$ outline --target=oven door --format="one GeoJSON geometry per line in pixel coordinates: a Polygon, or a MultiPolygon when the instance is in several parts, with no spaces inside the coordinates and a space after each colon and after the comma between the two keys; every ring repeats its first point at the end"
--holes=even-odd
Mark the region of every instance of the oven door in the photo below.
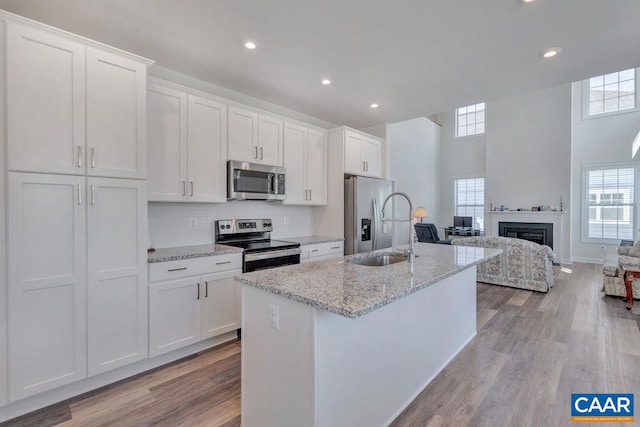
{"type": "Polygon", "coordinates": [[[300,248],[294,248],[292,249],[288,249],[272,251],[249,253],[244,255],[243,273],[283,266],[287,265],[300,264],[300,248]]]}

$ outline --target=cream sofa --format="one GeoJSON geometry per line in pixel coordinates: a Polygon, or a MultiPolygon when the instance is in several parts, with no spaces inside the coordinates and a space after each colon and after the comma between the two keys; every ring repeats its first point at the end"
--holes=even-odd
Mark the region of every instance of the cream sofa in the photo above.
{"type": "MultiPolygon", "coordinates": [[[[640,240],[632,246],[624,246],[618,248],[618,259],[614,261],[606,261],[603,266],[603,287],[602,291],[607,295],[620,296],[626,297],[626,288],[622,274],[622,266],[628,265],[636,267],[640,267],[640,240]]],[[[640,279],[634,279],[632,286],[634,299],[640,299],[640,279]]]]}
{"type": "Polygon", "coordinates": [[[451,243],[455,245],[503,249],[502,254],[478,265],[477,270],[477,281],[492,284],[543,292],[548,292],[553,285],[554,278],[552,266],[555,255],[550,247],[525,240],[506,237],[475,236],[465,238],[453,239],[451,243]]]}

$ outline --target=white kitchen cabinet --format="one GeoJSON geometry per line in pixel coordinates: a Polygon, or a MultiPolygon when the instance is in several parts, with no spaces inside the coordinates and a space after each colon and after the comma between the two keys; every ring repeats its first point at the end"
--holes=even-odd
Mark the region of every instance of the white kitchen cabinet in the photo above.
{"type": "Polygon", "coordinates": [[[342,258],[344,255],[344,243],[340,241],[338,242],[328,242],[301,246],[301,263],[305,263],[334,258],[342,258]]]}
{"type": "Polygon", "coordinates": [[[9,22],[7,26],[7,107],[8,169],[15,171],[30,171],[84,175],[85,170],[85,48],[82,44],[54,35],[9,22]]]}
{"type": "Polygon", "coordinates": [[[13,401],[76,381],[86,376],[86,186],[84,177],[59,175],[8,173],[8,301],[9,373],[9,398],[13,401]]]}
{"type": "Polygon", "coordinates": [[[150,356],[157,356],[208,338],[214,337],[240,328],[241,313],[239,307],[239,292],[240,284],[234,280],[235,276],[241,274],[242,253],[231,254],[150,264],[149,306],[150,356]]]}
{"type": "Polygon", "coordinates": [[[10,397],[12,401],[127,364],[147,357],[148,345],[146,234],[146,185],[144,181],[11,172],[9,176],[9,279],[10,397]]]}
{"type": "Polygon", "coordinates": [[[145,94],[147,61],[86,46],[68,37],[8,22],[7,27],[7,116],[9,171],[19,171],[145,179],[146,175],[146,117],[145,94]]]}
{"type": "Polygon", "coordinates": [[[87,48],[87,76],[86,127],[88,159],[87,174],[93,176],[145,179],[146,173],[146,65],[141,62],[92,48],[87,48]]]}
{"type": "Polygon", "coordinates": [[[201,279],[204,284],[204,292],[201,296],[201,338],[204,339],[213,337],[228,332],[236,330],[240,327],[240,319],[238,311],[237,296],[237,289],[241,286],[233,279],[236,275],[241,274],[241,270],[231,270],[226,272],[204,275],[201,279]]]}
{"type": "Polygon", "coordinates": [[[349,130],[344,130],[344,172],[349,174],[374,177],[381,177],[381,167],[382,161],[381,154],[381,140],[360,133],[349,130]]]}
{"type": "Polygon", "coordinates": [[[284,132],[284,163],[287,173],[287,178],[286,198],[283,204],[300,205],[325,205],[327,201],[327,133],[290,123],[285,123],[284,132]]]}
{"type": "Polygon", "coordinates": [[[228,106],[228,159],[277,166],[283,166],[284,157],[283,132],[283,120],[264,114],[260,114],[234,106],[228,106]]]}
{"type": "Polygon", "coordinates": [[[87,183],[88,194],[87,203],[88,271],[87,284],[87,338],[88,376],[94,375],[146,358],[148,354],[148,302],[146,222],[147,215],[146,186],[145,181],[99,178],[88,178],[87,183]]]}
{"type": "Polygon", "coordinates": [[[180,90],[163,86],[160,81],[148,84],[148,139],[149,201],[226,202],[227,116],[227,105],[212,100],[190,94],[180,90]]]}
{"type": "Polygon", "coordinates": [[[158,283],[149,287],[150,329],[150,356],[156,356],[200,341],[200,301],[198,297],[198,278],[187,278],[158,283]]]}

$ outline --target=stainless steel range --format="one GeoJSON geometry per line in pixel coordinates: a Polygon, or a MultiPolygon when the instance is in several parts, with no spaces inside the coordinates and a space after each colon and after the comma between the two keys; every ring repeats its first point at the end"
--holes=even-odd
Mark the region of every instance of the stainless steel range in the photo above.
{"type": "Polygon", "coordinates": [[[300,263],[300,244],[296,243],[271,239],[270,234],[273,229],[271,219],[232,219],[230,220],[216,220],[215,225],[216,230],[215,237],[216,243],[243,248],[243,273],[264,269],[300,263]]]}

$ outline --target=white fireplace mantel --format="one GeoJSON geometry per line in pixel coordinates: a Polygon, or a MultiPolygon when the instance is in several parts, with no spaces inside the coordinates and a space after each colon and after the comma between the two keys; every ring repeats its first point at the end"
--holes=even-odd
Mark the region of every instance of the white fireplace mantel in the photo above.
{"type": "Polygon", "coordinates": [[[553,223],[553,249],[558,260],[565,257],[563,250],[563,232],[562,227],[564,211],[489,211],[488,213],[491,218],[491,228],[490,232],[492,236],[498,236],[499,226],[499,222],[544,223],[553,223]]]}

